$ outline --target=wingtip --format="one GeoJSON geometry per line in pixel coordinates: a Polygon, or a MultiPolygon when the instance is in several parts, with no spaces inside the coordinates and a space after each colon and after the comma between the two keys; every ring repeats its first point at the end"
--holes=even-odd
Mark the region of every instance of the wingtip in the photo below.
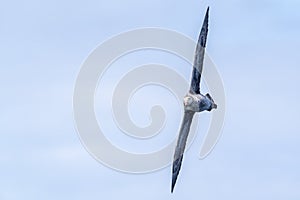
{"type": "Polygon", "coordinates": [[[171,193],[173,193],[177,180],[181,167],[183,156],[184,155],[180,155],[180,157],[178,159],[174,160],[172,170],[172,178],[171,193]]]}
{"type": "Polygon", "coordinates": [[[204,21],[203,26],[208,27],[209,15],[210,7],[208,7],[206,12],[204,21]]]}
{"type": "MultiPolygon", "coordinates": [[[[179,174],[180,168],[180,166],[178,167],[178,163],[176,163],[173,168],[172,177],[171,194],[172,193],[173,193],[177,180],[179,174]]],[[[179,164],[179,166],[180,165],[182,164],[179,164]]]]}
{"type": "Polygon", "coordinates": [[[179,172],[180,171],[176,171],[175,174],[173,170],[172,178],[171,191],[171,193],[173,193],[177,179],[179,172]]]}
{"type": "Polygon", "coordinates": [[[175,184],[174,185],[172,180],[171,193],[173,193],[175,184]]]}
{"type": "Polygon", "coordinates": [[[202,28],[200,33],[198,42],[201,46],[202,47],[206,48],[204,47],[206,47],[206,43],[208,32],[209,15],[209,8],[208,6],[206,13],[203,23],[202,28]]]}

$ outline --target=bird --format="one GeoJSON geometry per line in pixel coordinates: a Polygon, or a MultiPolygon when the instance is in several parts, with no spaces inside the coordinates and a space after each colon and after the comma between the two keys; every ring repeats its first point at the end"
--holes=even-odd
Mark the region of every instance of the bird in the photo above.
{"type": "Polygon", "coordinates": [[[172,177],[171,192],[172,194],[180,171],[187,139],[194,114],[198,112],[209,111],[217,109],[217,105],[214,101],[210,94],[204,95],[200,93],[200,85],[201,77],[203,66],[206,44],[208,32],[209,8],[208,6],[206,13],[198,40],[196,48],[193,66],[192,75],[190,86],[188,93],[184,97],[183,101],[184,111],[184,115],[182,120],[176,147],[175,149],[172,168],[172,177]]]}

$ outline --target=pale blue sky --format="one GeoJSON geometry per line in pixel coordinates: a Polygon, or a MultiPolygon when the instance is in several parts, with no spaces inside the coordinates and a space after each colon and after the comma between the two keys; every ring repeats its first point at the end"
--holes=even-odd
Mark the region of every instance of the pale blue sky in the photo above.
{"type": "MultiPolygon", "coordinates": [[[[116,1],[45,1],[30,0],[26,1],[2,1],[0,8],[0,89],[1,93],[0,136],[0,200],[65,199],[160,199],[227,199],[263,199],[277,200],[281,199],[300,200],[300,162],[299,158],[300,148],[299,99],[300,71],[299,67],[300,25],[300,2],[296,0],[280,1],[276,0],[182,1],[146,1],[140,0],[116,1]],[[211,8],[210,30],[207,50],[223,77],[227,100],[227,113],[222,137],[212,154],[203,161],[197,160],[202,140],[199,136],[185,157],[184,165],[177,184],[175,194],[170,195],[170,168],[144,175],[136,175],[120,173],[103,166],[91,157],[82,146],[75,130],[72,111],[72,97],[75,80],[83,61],[97,45],[114,35],[130,29],[151,26],[171,29],[185,34],[196,40],[203,18],[205,9],[209,4],[211,8]]],[[[189,76],[190,68],[185,73],[189,76]]]]}

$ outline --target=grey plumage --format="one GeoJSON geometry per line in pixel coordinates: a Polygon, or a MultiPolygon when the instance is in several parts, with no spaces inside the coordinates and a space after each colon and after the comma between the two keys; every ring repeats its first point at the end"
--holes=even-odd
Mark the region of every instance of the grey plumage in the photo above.
{"type": "Polygon", "coordinates": [[[175,151],[173,165],[172,173],[173,171],[172,178],[172,185],[171,192],[173,192],[174,187],[177,180],[178,175],[180,170],[183,157],[183,153],[185,148],[188,135],[190,128],[192,122],[193,116],[195,113],[196,112],[189,111],[185,111],[184,114],[181,127],[179,136],[177,141],[177,145],[175,151]]]}
{"type": "Polygon", "coordinates": [[[184,152],[193,117],[196,112],[201,112],[206,110],[210,111],[217,108],[217,106],[214,102],[212,98],[209,94],[203,95],[200,92],[200,84],[202,71],[203,67],[206,43],[208,31],[209,8],[208,7],[205,17],[201,31],[199,37],[196,48],[192,76],[190,88],[188,94],[184,98],[184,114],[180,130],[174,155],[172,170],[172,179],[171,192],[173,192],[179,173],[181,166],[184,152]]]}

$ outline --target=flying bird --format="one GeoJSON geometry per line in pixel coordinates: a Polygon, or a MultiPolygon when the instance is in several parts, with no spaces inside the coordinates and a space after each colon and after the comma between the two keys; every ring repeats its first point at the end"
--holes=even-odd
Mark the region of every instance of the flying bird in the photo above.
{"type": "Polygon", "coordinates": [[[209,94],[203,95],[200,92],[200,83],[203,66],[205,51],[208,29],[209,7],[208,7],[202,27],[197,44],[196,48],[194,61],[191,81],[190,88],[183,101],[184,107],[184,114],[179,134],[175,151],[172,169],[172,181],[171,192],[173,192],[181,166],[184,152],[189,132],[193,117],[196,112],[209,111],[217,108],[217,106],[212,98],[209,94]]]}

